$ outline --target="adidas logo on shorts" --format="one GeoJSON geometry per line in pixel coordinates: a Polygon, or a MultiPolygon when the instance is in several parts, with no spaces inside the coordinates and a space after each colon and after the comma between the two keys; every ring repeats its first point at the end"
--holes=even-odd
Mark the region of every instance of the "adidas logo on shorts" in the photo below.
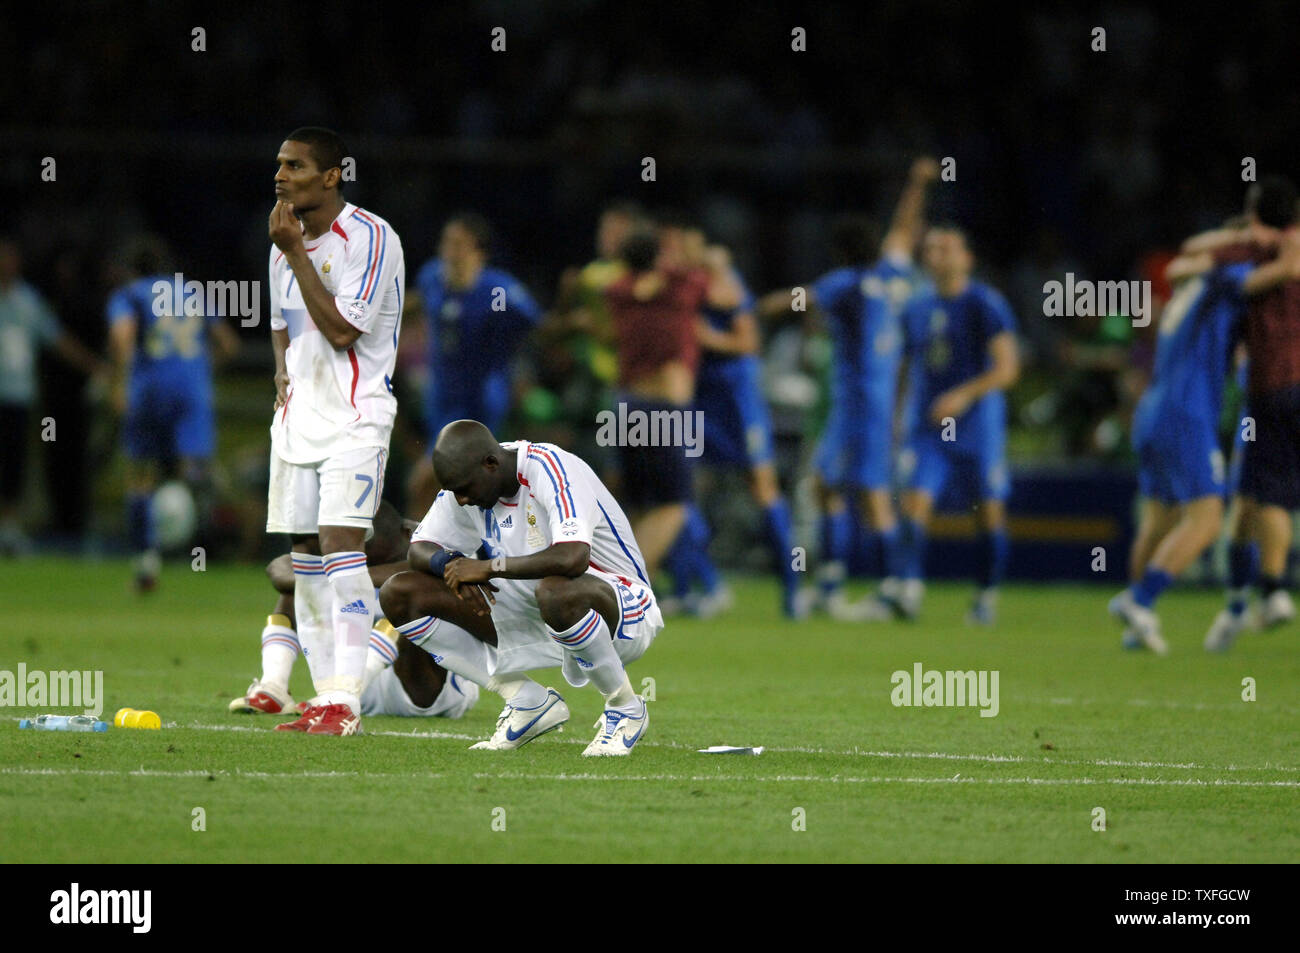
{"type": "Polygon", "coordinates": [[[342,607],[340,611],[347,613],[369,614],[369,611],[363,601],[358,599],[342,607]]]}

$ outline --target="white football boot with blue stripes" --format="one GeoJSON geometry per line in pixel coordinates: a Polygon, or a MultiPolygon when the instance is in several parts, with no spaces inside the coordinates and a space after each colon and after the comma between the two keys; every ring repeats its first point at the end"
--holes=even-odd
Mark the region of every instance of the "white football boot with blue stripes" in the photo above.
{"type": "Polygon", "coordinates": [[[583,757],[600,756],[626,756],[643,734],[648,724],[648,706],[642,696],[637,696],[642,704],[642,713],[640,717],[633,717],[614,709],[607,709],[596,723],[597,732],[594,739],[583,752],[583,757]]]}
{"type": "Polygon", "coordinates": [[[517,708],[507,703],[498,717],[495,731],[491,738],[470,746],[470,750],[510,750],[518,748],[548,732],[559,728],[570,718],[570,712],[564,700],[554,689],[548,688],[546,700],[538,706],[531,708],[517,708]]]}

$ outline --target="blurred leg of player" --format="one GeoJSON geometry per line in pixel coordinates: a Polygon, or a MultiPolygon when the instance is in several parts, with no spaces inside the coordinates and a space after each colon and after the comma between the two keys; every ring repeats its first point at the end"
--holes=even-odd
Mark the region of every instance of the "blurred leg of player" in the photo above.
{"type": "Polygon", "coordinates": [[[385,614],[408,641],[429,653],[440,667],[500,695],[505,703],[492,738],[471,746],[476,749],[507,750],[517,748],[563,724],[569,718],[569,710],[559,693],[536,682],[526,674],[497,671],[496,632],[491,615],[475,615],[469,602],[455,596],[441,579],[424,573],[409,571],[392,576],[381,589],[380,599],[385,614]]]}
{"type": "Polygon", "coordinates": [[[1143,645],[1162,655],[1168,651],[1154,606],[1164,590],[1215,541],[1221,529],[1225,483],[1223,458],[1212,430],[1179,424],[1163,427],[1144,427],[1135,432],[1135,447],[1139,460],[1140,523],[1130,560],[1130,586],[1111,600],[1108,611],[1126,625],[1123,644],[1129,649],[1143,645]]]}
{"type": "Polygon", "coordinates": [[[132,458],[127,463],[127,527],[128,545],[133,555],[136,590],[149,593],[155,589],[161,565],[152,510],[152,498],[157,482],[157,465],[152,459],[132,458]]]}
{"type": "MultiPolygon", "coordinates": [[[[782,587],[782,608],[787,618],[797,618],[801,614],[798,597],[798,576],[794,566],[794,541],[792,516],[788,502],[781,493],[776,469],[769,456],[768,460],[754,466],[751,472],[751,492],[763,513],[765,533],[782,587]]],[[[767,440],[770,447],[770,426],[767,440]]]]}
{"type": "MultiPolygon", "coordinates": [[[[793,533],[789,507],[781,493],[776,469],[773,463],[774,451],[771,422],[761,385],[761,366],[752,354],[720,362],[715,362],[703,368],[697,381],[695,404],[704,421],[703,461],[709,464],[745,469],[752,497],[763,513],[764,537],[773,555],[774,565],[782,584],[782,609],[789,619],[806,612],[798,597],[798,576],[793,565],[793,533]]],[[[730,592],[722,602],[730,606],[730,592]]]]}
{"type": "Polygon", "coordinates": [[[1177,506],[1169,506],[1153,500],[1143,500],[1143,522],[1152,524],[1152,536],[1162,528],[1168,527],[1134,583],[1112,601],[1112,613],[1122,618],[1140,641],[1161,655],[1167,652],[1154,609],[1155,604],[1161,594],[1181,572],[1194,562],[1217,537],[1222,523],[1223,499],[1216,494],[1193,499],[1177,506]]]}
{"type": "Polygon", "coordinates": [[[708,553],[711,532],[707,522],[694,502],[688,505],[685,524],[664,560],[665,568],[673,575],[675,600],[665,614],[688,611],[705,619],[729,608],[732,601],[730,590],[723,583],[708,553]],[[692,587],[698,581],[703,592],[697,598],[692,595],[692,587]]]}
{"type": "Polygon", "coordinates": [[[834,618],[849,621],[876,621],[891,618],[900,602],[898,527],[890,497],[889,481],[891,421],[856,421],[851,425],[846,415],[834,413],[817,452],[818,494],[822,504],[823,564],[819,572],[821,603],[834,618]],[[882,576],[881,592],[851,604],[846,601],[841,590],[855,544],[871,555],[882,576]],[[850,506],[857,505],[857,520],[850,506]]]}

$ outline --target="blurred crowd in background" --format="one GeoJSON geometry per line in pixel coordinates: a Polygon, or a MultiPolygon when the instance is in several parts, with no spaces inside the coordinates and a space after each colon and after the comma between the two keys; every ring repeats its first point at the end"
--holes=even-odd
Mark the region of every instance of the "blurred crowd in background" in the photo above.
{"type": "MultiPolygon", "coordinates": [[[[563,269],[591,260],[599,211],[615,198],[686,211],[727,249],[754,293],[809,282],[829,269],[828,225],[838,213],[858,209],[884,221],[912,156],[953,157],[957,176],[934,191],[930,217],[958,220],[971,234],[983,278],[1004,291],[1017,313],[1026,370],[1011,396],[1011,465],[1131,466],[1127,425],[1154,358],[1154,326],[1136,331],[1127,315],[1055,319],[1043,316],[1043,284],[1067,274],[1100,280],[1152,279],[1157,301],[1169,295],[1162,268],[1182,238],[1239,210],[1245,157],[1265,171],[1284,171],[1300,138],[1300,92],[1279,81],[1294,60],[1287,3],[1262,3],[1229,31],[1213,20],[1125,5],[1017,13],[931,3],[825,4],[792,14],[688,4],[672,10],[576,0],[520,4],[477,2],[418,10],[402,32],[347,5],[322,4],[309,21],[267,8],[229,25],[178,3],[125,3],[115,30],[73,18],[32,33],[1,13],[0,47],[10,68],[4,95],[0,189],[13,264],[44,299],[66,337],[104,354],[106,294],[124,279],[121,252],[131,235],[159,233],[176,252],[176,269],[198,280],[265,281],[275,149],[289,128],[312,121],[338,129],[357,158],[348,199],[384,215],[404,239],[409,277],[435,253],[442,224],[462,209],[480,212],[492,226],[491,260],[520,279],[544,311],[553,307],[563,269]],[[806,51],[791,50],[793,28],[806,30],[806,51]],[[57,160],[53,182],[40,177],[45,156],[57,160]],[[504,51],[491,47],[496,26],[504,27],[504,51]],[[655,159],[654,181],[644,181],[645,157],[655,159]]],[[[70,356],[48,332],[24,435],[35,451],[21,495],[27,531],[72,547],[111,540],[121,524],[113,415],[103,388],[88,387],[93,361],[70,356]],[[57,440],[41,440],[38,421],[57,419],[57,440]]],[[[274,391],[265,314],[218,377],[218,484],[230,552],[251,556],[266,545],[243,502],[264,500],[266,429],[274,391]]],[[[824,411],[825,346],[796,324],[765,327],[765,369],[784,483],[797,484],[824,411]]],[[[572,444],[594,428],[589,407],[568,399],[572,355],[557,347],[521,349],[508,433],[572,444]]],[[[419,411],[421,315],[411,313],[399,357],[404,412],[419,411]]],[[[394,438],[393,467],[409,467],[425,448],[419,420],[407,418],[394,438]]],[[[17,362],[0,338],[0,366],[17,362]]],[[[399,505],[404,479],[389,471],[399,505]]]]}

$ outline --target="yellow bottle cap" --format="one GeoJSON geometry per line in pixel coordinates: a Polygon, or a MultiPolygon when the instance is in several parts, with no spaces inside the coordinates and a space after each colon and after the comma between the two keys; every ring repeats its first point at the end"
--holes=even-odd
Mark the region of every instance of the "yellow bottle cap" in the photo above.
{"type": "Polygon", "coordinates": [[[161,721],[159,716],[155,713],[151,711],[142,711],[137,713],[135,727],[142,729],[158,730],[161,726],[161,721]]]}
{"type": "Polygon", "coordinates": [[[120,727],[126,727],[126,718],[136,710],[132,708],[121,708],[116,713],[113,720],[114,725],[120,727]]]}

